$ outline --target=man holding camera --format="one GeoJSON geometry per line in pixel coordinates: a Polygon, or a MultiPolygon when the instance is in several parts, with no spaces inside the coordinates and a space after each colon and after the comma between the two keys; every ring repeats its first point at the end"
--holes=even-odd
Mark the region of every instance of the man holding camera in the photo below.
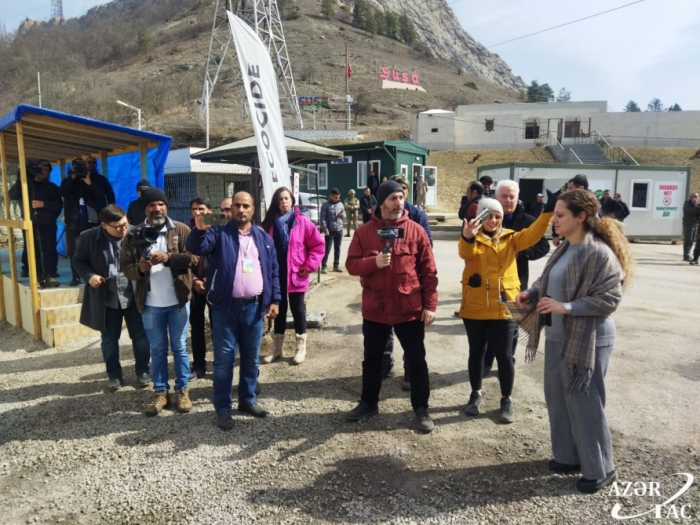
{"type": "Polygon", "coordinates": [[[69,286],[79,286],[81,277],[72,262],[76,247],[76,241],[82,232],[99,225],[98,215],[106,205],[115,203],[115,196],[111,185],[107,179],[95,171],[89,170],[86,161],[79,157],[72,161],[72,165],[67,178],[61,182],[60,192],[64,199],[65,207],[64,219],[66,224],[66,250],[71,261],[72,279],[69,286]]]}
{"type": "Polygon", "coordinates": [[[168,339],[173,355],[175,376],[176,408],[179,412],[190,412],[192,405],[189,396],[189,381],[190,373],[187,340],[192,282],[191,268],[197,267],[199,259],[186,251],[185,242],[190,231],[187,225],[171,220],[167,215],[168,202],[165,193],[160,188],[147,188],[142,191],[141,198],[146,214],[146,221],[141,227],[131,230],[127,236],[120,254],[121,266],[126,277],[136,282],[135,295],[136,306],[143,315],[143,323],[151,348],[151,361],[154,395],[152,402],[146,406],[145,414],[153,417],[170,406],[168,371],[168,339]]]}
{"type": "Polygon", "coordinates": [[[211,307],[213,326],[214,368],[213,376],[214,396],[213,401],[216,412],[218,426],[224,430],[230,430],[235,426],[231,416],[233,369],[237,348],[240,347],[240,376],[238,388],[238,410],[256,417],[264,417],[268,414],[256,401],[256,389],[259,367],[259,354],[262,337],[264,317],[276,319],[281,298],[277,257],[273,240],[263,229],[253,224],[252,220],[255,210],[252,197],[247,192],[237,192],[232,199],[233,219],[226,224],[212,226],[205,224],[204,215],[194,215],[195,227],[186,241],[189,251],[202,257],[209,255],[209,265],[205,296],[211,307]]]}
{"type": "Polygon", "coordinates": [[[125,321],[132,342],[138,386],[143,389],[150,385],[149,369],[150,351],[150,344],[144,329],[142,317],[135,304],[132,283],[124,274],[120,265],[120,251],[129,227],[125,211],[115,204],[109,204],[99,213],[101,227],[91,229],[82,233],[77,241],[73,262],[81,278],[87,283],[81,309],[80,323],[101,333],[101,349],[109,380],[108,389],[113,392],[121,388],[123,380],[119,354],[119,342],[122,330],[122,322],[125,321]]]}
{"type": "Polygon", "coordinates": [[[349,248],[346,267],[351,275],[360,276],[363,289],[362,305],[364,349],[361,402],[345,416],[348,421],[356,422],[378,414],[378,403],[382,380],[382,359],[392,325],[405,353],[405,358],[411,381],[411,402],[421,432],[428,433],[435,427],[428,414],[429,381],[424,342],[425,328],[433,323],[437,306],[437,271],[428,236],[420,225],[410,220],[404,206],[404,190],[398,182],[391,180],[381,184],[377,191],[378,208],[371,221],[358,228],[349,248]]]}
{"type": "MultiPolygon", "coordinates": [[[[58,256],[56,248],[57,226],[56,221],[61,211],[63,204],[58,186],[48,180],[51,170],[51,164],[45,160],[40,160],[35,162],[28,162],[27,185],[29,194],[30,218],[32,223],[35,245],[35,261],[39,281],[42,287],[58,287],[59,283],[55,278],[57,272],[58,256]]],[[[24,249],[22,253],[22,262],[21,277],[27,277],[29,273],[27,250],[26,232],[23,231],[24,239],[24,249]]],[[[22,189],[19,175],[17,181],[9,190],[8,195],[12,200],[22,201],[22,189]]]]}

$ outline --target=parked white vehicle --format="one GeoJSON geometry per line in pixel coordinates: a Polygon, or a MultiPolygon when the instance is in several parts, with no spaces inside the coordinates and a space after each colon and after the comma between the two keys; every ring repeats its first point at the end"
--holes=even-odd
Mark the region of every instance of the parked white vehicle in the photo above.
{"type": "Polygon", "coordinates": [[[326,196],[301,192],[300,191],[297,205],[302,213],[314,223],[318,225],[320,207],[329,199],[326,196]]]}

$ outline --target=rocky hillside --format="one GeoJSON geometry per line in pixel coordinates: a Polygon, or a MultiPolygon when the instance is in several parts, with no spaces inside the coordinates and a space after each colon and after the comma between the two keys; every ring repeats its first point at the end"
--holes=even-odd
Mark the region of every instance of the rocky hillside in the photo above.
{"type": "Polygon", "coordinates": [[[520,91],[527,87],[521,77],[513,75],[509,66],[496,54],[489,52],[486,47],[474,40],[462,27],[446,0],[370,0],[373,5],[399,13],[406,13],[418,28],[418,41],[424,44],[434,55],[446,61],[458,64],[474,76],[504,87],[520,91]]]}
{"type": "MultiPolygon", "coordinates": [[[[0,114],[20,103],[38,104],[36,72],[41,70],[43,107],[127,125],[135,125],[133,113],[115,102],[120,99],[142,109],[145,128],[174,136],[174,146],[204,146],[203,124],[199,119],[204,72],[215,0],[118,0],[92,9],[81,18],[47,23],[25,22],[17,35],[0,35],[0,114]]],[[[362,141],[409,137],[411,121],[417,112],[434,108],[454,109],[455,105],[519,101],[522,81],[510,73],[508,66],[465,34],[444,0],[418,0],[404,3],[397,0],[371,0],[373,7],[409,15],[416,25],[416,41],[411,45],[352,26],[352,0],[338,2],[330,20],[320,16],[320,3],[316,0],[284,0],[299,8],[297,18],[283,21],[298,96],[328,96],[332,109],[318,113],[318,127],[344,128],[346,78],[345,43],[349,45],[353,73],[349,89],[356,102],[353,112],[353,129],[359,130],[362,141]],[[381,90],[377,75],[382,67],[417,73],[426,92],[381,90]]],[[[213,93],[211,112],[211,131],[213,145],[249,134],[249,123],[241,109],[241,93],[227,64],[213,93]]],[[[312,127],[312,111],[304,111],[305,128],[312,127]]]]}

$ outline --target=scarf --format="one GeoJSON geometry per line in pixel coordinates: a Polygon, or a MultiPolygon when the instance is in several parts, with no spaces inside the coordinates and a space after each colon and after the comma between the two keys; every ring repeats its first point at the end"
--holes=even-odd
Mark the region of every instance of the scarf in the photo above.
{"type": "MultiPolygon", "coordinates": [[[[588,232],[581,242],[578,255],[566,265],[563,294],[566,302],[575,301],[586,309],[587,316],[567,316],[564,323],[565,337],[561,362],[568,391],[579,390],[587,392],[595,366],[595,336],[597,317],[609,315],[616,310],[622,297],[622,290],[621,286],[623,274],[619,261],[610,248],[603,240],[588,232]]],[[[511,302],[506,305],[514,319],[523,330],[521,334],[522,341],[526,340],[526,362],[530,363],[535,359],[542,327],[542,320],[536,308],[537,301],[546,294],[551,269],[569,246],[569,241],[563,241],[548,261],[542,275],[530,288],[537,291],[531,294],[529,306],[523,308],[511,302]]]]}
{"type": "Polygon", "coordinates": [[[290,211],[283,215],[278,215],[275,219],[275,226],[279,236],[279,240],[280,246],[286,252],[288,247],[289,241],[289,224],[294,215],[294,207],[290,211]]]}

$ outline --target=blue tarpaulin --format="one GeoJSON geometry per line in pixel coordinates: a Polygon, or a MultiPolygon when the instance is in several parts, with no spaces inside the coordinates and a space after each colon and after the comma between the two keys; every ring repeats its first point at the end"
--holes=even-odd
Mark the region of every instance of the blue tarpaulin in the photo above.
{"type": "MultiPolygon", "coordinates": [[[[34,159],[44,158],[54,164],[50,180],[60,186],[61,182],[60,168],[52,151],[75,152],[68,157],[64,155],[59,156],[67,161],[66,172],[69,168],[71,159],[81,155],[92,155],[98,159],[98,171],[102,173],[107,172],[109,180],[114,190],[117,204],[126,209],[131,201],[137,198],[136,185],[141,179],[140,156],[138,149],[138,142],[149,143],[147,158],[149,182],[153,186],[164,188],[164,167],[172,141],[170,137],[88,118],[27,105],[19,105],[0,119],[0,132],[7,134],[6,149],[12,150],[15,124],[21,121],[24,128],[26,157],[34,159]],[[107,151],[107,170],[102,169],[100,159],[100,151],[107,151]],[[88,136],[87,128],[95,129],[97,138],[88,136]],[[128,142],[126,148],[133,151],[120,154],[113,153],[125,148],[125,141],[128,142]],[[71,123],[75,129],[75,136],[71,136],[71,123]],[[104,147],[111,141],[115,142],[112,147],[104,147]],[[41,136],[44,126],[47,130],[45,136],[41,136]],[[57,133],[54,129],[61,129],[61,134],[57,133]],[[93,146],[99,140],[100,147],[93,146]],[[42,154],[42,148],[46,148],[46,153],[42,154]]],[[[66,253],[63,232],[64,225],[61,217],[59,221],[59,253],[66,253]]],[[[8,150],[8,158],[15,161],[18,157],[8,150]]],[[[14,174],[9,174],[10,185],[14,182],[14,174]]]]}

